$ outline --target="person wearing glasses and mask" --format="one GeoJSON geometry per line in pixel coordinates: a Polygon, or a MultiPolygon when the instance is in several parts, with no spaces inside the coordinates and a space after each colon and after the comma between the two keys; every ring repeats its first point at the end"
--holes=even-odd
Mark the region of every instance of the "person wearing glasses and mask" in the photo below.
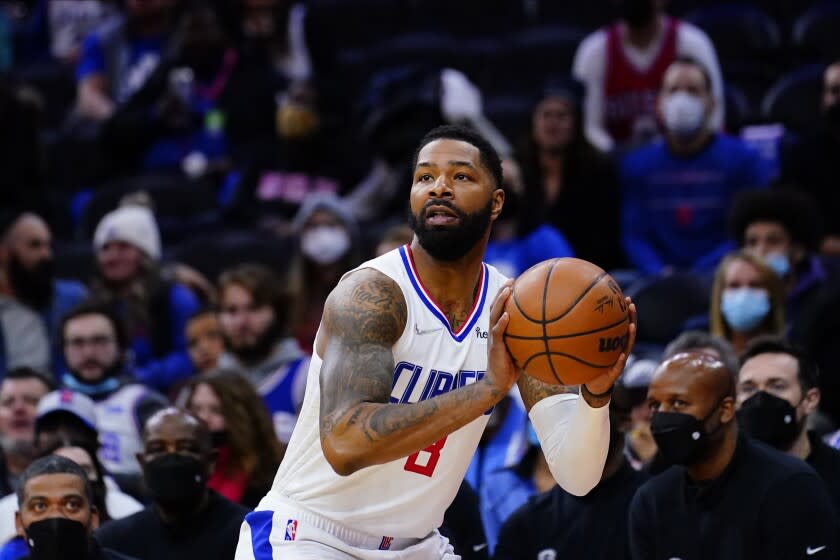
{"type": "Polygon", "coordinates": [[[648,390],[648,403],[652,411],[651,431],[660,452],[671,467],[641,486],[630,505],[629,526],[631,557],[635,560],[662,558],[735,560],[809,558],[836,558],[838,518],[825,485],[817,473],[802,461],[743,436],[736,415],[735,375],[718,359],[704,353],[692,352],[679,354],[663,362],[655,373],[648,390]]]}

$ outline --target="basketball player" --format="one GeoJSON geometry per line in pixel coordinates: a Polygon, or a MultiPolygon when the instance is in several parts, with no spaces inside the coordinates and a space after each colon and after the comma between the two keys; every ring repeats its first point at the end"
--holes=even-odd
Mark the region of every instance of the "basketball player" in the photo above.
{"type": "MultiPolygon", "coordinates": [[[[510,317],[502,311],[512,283],[482,261],[492,222],[499,216],[504,200],[501,162],[485,139],[462,127],[446,126],[432,130],[421,142],[416,155],[410,197],[410,222],[415,234],[412,242],[373,260],[346,274],[327,300],[311,362],[303,407],[272,489],[242,525],[236,560],[287,559],[454,559],[459,558],[437,530],[471,460],[491,410],[517,382],[554,478],[570,493],[581,496],[593,488],[601,477],[609,440],[608,402],[611,389],[627,361],[624,353],[610,371],[577,390],[540,383],[515,368],[501,339],[510,317]]],[[[635,307],[631,306],[629,352],[635,336],[635,307]]]]}

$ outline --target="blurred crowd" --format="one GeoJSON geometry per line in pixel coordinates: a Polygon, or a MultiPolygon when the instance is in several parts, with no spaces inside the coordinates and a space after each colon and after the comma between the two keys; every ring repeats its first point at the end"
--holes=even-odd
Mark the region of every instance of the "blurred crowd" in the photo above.
{"type": "MultiPolygon", "coordinates": [[[[511,277],[548,258],[575,256],[611,272],[639,308],[638,345],[610,406],[614,440],[602,482],[587,503],[556,488],[517,393],[498,405],[443,528],[464,558],[630,558],[658,557],[653,546],[626,536],[628,511],[637,536],[654,520],[635,488],[677,462],[650,428],[661,406],[655,392],[681,352],[698,349],[719,359],[732,381],[731,400],[742,432],[810,464],[823,479],[831,510],[840,502],[840,402],[840,367],[833,351],[840,346],[840,201],[836,160],[840,153],[840,47],[840,3],[792,1],[599,0],[583,6],[540,0],[0,0],[0,491],[0,560],[36,555],[22,534],[53,543],[57,534],[99,558],[232,558],[242,517],[269,489],[302,404],[310,358],[325,299],[347,270],[412,240],[405,216],[413,150],[424,133],[441,123],[466,124],[483,134],[503,157],[506,204],[493,229],[486,260],[511,277]],[[44,524],[44,511],[29,510],[26,486],[33,477],[80,474],[89,509],[75,508],[83,532],[44,524]],[[583,552],[575,547],[615,515],[617,548],[583,552]],[[546,542],[549,521],[568,530],[546,542]]],[[[713,379],[715,366],[697,366],[713,379]]]]}

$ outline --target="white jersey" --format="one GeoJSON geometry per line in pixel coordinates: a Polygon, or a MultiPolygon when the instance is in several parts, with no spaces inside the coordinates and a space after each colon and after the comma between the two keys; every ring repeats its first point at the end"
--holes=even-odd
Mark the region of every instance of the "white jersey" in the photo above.
{"type": "MultiPolygon", "coordinates": [[[[347,527],[373,535],[385,535],[398,538],[424,538],[441,525],[445,511],[453,500],[479,442],[490,411],[429,447],[405,458],[362,469],[348,476],[339,476],[325,459],[319,437],[319,380],[322,358],[314,352],[311,360],[302,410],[271,490],[257,509],[272,509],[272,502],[291,501],[303,508],[347,527]]],[[[405,246],[363,264],[355,270],[372,268],[388,276],[400,286],[407,305],[407,321],[402,335],[393,347],[394,371],[390,403],[414,403],[434,397],[481,379],[486,372],[489,315],[492,302],[506,278],[491,266],[484,264],[476,299],[471,312],[459,330],[453,332],[444,314],[425,289],[416,272],[409,246],[405,246]]]]}

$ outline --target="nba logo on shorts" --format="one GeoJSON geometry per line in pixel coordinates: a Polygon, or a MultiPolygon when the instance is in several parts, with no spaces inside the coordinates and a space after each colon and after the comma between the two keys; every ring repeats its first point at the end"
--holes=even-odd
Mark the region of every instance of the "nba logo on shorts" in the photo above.
{"type": "Polygon", "coordinates": [[[391,546],[394,537],[383,536],[382,540],[379,547],[379,550],[389,550],[391,546]]]}
{"type": "Polygon", "coordinates": [[[289,519],[287,522],[284,540],[287,541],[294,541],[296,537],[297,528],[298,524],[298,521],[294,519],[289,519]]]}

